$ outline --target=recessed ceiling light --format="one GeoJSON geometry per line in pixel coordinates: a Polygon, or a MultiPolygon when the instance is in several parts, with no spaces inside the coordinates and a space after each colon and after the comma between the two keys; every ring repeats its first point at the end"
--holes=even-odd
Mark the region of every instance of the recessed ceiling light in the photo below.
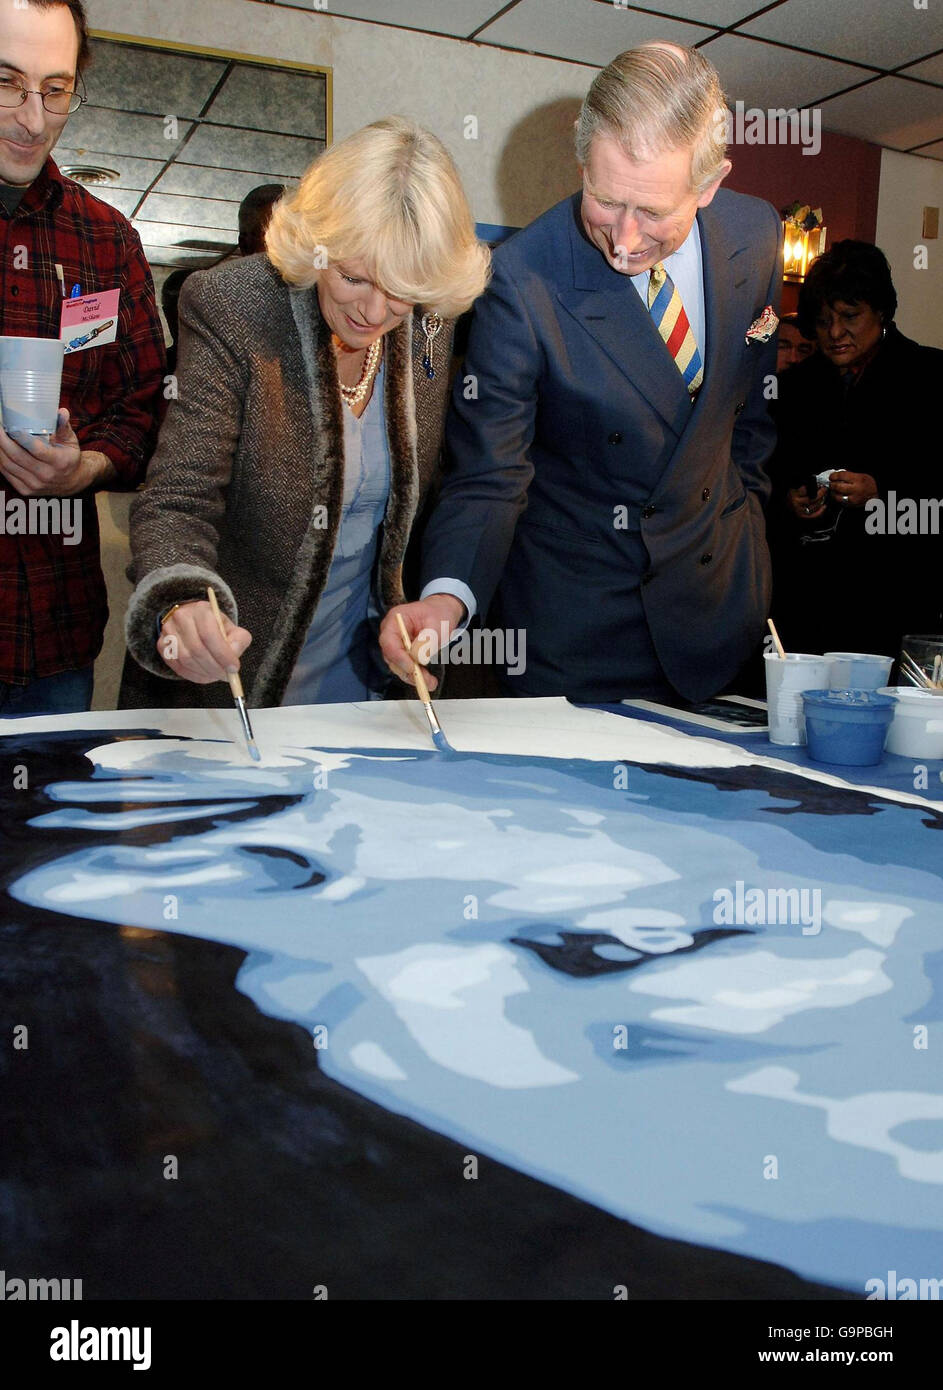
{"type": "Polygon", "coordinates": [[[118,182],[120,178],[120,172],[102,166],[88,165],[63,165],[60,171],[63,175],[83,185],[98,186],[118,182]]]}

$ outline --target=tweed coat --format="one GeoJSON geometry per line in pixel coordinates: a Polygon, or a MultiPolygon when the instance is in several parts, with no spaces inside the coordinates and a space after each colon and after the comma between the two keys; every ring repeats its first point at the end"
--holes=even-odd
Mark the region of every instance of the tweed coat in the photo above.
{"type": "MultiPolygon", "coordinates": [[[[157,617],[178,600],[205,597],[207,585],[214,586],[223,612],[251,632],[254,640],[240,661],[247,703],[254,707],[279,705],[327,579],[341,518],[344,477],[342,406],[330,331],[321,314],[315,289],[290,288],[263,254],[192,276],[185,284],[179,306],[181,329],[178,399],[172,401],[142,491],[132,502],[130,528],[132,561],[127,574],[135,586],[125,619],[128,650],[119,702],[122,707],[227,706],[232,698],[224,681],[202,686],[180,679],[163,662],[155,646],[157,617]]],[[[452,323],[435,339],[436,373],[431,381],[421,367],[425,341],[419,308],[386,336],[385,413],[391,460],[391,484],[379,551],[378,589],[383,609],[403,601],[402,565],[411,529],[437,468],[446,403],[452,323]]]]}

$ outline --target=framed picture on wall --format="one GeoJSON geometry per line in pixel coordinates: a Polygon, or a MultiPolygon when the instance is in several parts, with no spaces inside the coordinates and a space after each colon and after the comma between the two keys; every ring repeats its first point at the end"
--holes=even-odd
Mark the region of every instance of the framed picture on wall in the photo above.
{"type": "Polygon", "coordinates": [[[93,31],[91,45],[93,58],[85,77],[88,103],[72,116],[55,153],[61,170],[131,218],[159,280],[159,267],[201,268],[236,250],[239,207],[245,196],[262,185],[292,186],[332,139],[332,74],[329,68],[294,62],[276,62],[246,54],[93,31]]]}

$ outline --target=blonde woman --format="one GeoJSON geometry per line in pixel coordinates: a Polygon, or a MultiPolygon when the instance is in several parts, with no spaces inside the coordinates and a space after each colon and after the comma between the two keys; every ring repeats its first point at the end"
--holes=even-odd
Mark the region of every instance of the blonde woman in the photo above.
{"type": "Polygon", "coordinates": [[[447,395],[452,323],[484,289],[488,276],[488,251],[479,241],[455,166],[442,144],[426,130],[398,117],[372,124],[325,152],[273,211],[265,253],[189,278],[180,299],[179,397],[170,407],[143,491],[131,505],[131,578],[136,584],[125,623],[129,652],[120,699],[123,706],[228,705],[227,671],[238,668],[251,706],[358,700],[382,696],[389,674],[377,651],[376,632],[381,613],[403,600],[402,563],[413,524],[437,468],[447,395]],[[205,593],[212,585],[223,613],[226,639],[221,636],[205,593]]]}

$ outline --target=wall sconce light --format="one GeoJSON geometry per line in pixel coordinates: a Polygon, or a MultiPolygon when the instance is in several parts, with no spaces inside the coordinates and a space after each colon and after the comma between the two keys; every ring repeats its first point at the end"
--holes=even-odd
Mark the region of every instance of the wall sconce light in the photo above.
{"type": "Polygon", "coordinates": [[[821,209],[812,209],[808,206],[797,202],[782,210],[784,233],[784,281],[802,283],[812,262],[825,251],[827,231],[821,209]]]}

